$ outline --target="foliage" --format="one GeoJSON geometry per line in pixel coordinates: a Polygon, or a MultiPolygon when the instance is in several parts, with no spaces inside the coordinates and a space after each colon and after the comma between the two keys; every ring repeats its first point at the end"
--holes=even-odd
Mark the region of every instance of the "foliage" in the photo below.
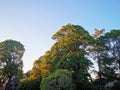
{"type": "Polygon", "coordinates": [[[47,60],[45,56],[43,56],[41,57],[37,60],[34,62],[34,65],[30,74],[31,79],[32,78],[36,78],[40,80],[43,78],[47,77],[47,75],[48,77],[50,73],[49,72],[50,65],[46,63],[48,62],[45,60],[47,60]]]}
{"type": "Polygon", "coordinates": [[[119,67],[120,65],[119,63],[120,59],[120,30],[112,30],[109,32],[105,33],[105,34],[100,36],[99,34],[97,39],[96,37],[95,40],[96,38],[95,42],[96,41],[94,45],[94,49],[93,52],[94,52],[93,56],[98,58],[95,59],[99,62],[97,62],[98,64],[99,69],[98,73],[99,79],[100,77],[99,81],[99,85],[101,85],[102,89],[105,88],[106,88],[106,84],[110,82],[112,82],[117,79],[120,79],[116,76],[118,76],[118,73],[120,69],[119,67]],[[103,83],[102,79],[105,79],[104,85],[101,83],[103,83]]]}
{"type": "Polygon", "coordinates": [[[89,81],[88,77],[90,77],[89,73],[88,72],[89,67],[92,65],[91,61],[86,57],[89,46],[93,43],[94,40],[92,36],[90,36],[88,32],[82,27],[78,25],[75,25],[69,24],[65,26],[64,26],[52,36],[53,39],[57,41],[52,47],[50,50],[50,55],[51,55],[50,59],[53,61],[50,61],[52,67],[50,68],[51,70],[51,72],[53,72],[58,69],[66,69],[72,72],[72,77],[74,81],[73,81],[75,85],[76,89],[79,89],[79,86],[81,82],[83,83],[87,81],[87,82],[89,81]]]}
{"type": "Polygon", "coordinates": [[[24,76],[23,70],[19,70],[18,72],[18,76],[21,80],[24,76]]]}
{"type": "Polygon", "coordinates": [[[22,74],[22,69],[23,65],[22,58],[23,55],[25,50],[24,47],[20,42],[12,40],[6,40],[0,43],[0,70],[2,70],[2,74],[1,75],[2,79],[9,79],[8,83],[9,83],[12,77],[15,76],[19,76],[21,71],[21,76],[22,74]]]}
{"type": "Polygon", "coordinates": [[[99,38],[97,37],[101,36],[101,33],[102,35],[105,30],[103,29],[101,30],[95,29],[95,34],[93,34],[94,39],[95,38],[99,38]]]}
{"type": "Polygon", "coordinates": [[[111,30],[111,32],[109,32],[105,33],[105,35],[100,37],[99,40],[101,44],[102,42],[103,46],[102,50],[100,54],[101,54],[100,57],[102,60],[102,66],[101,64],[102,70],[102,75],[106,78],[110,80],[115,80],[117,77],[118,72],[120,75],[120,30],[111,30]]]}
{"type": "Polygon", "coordinates": [[[85,56],[85,52],[84,50],[88,48],[86,47],[90,45],[91,42],[92,44],[93,39],[86,30],[83,29],[85,28],[80,27],[82,26],[69,24],[65,26],[64,26],[52,36],[52,40],[53,39],[57,41],[52,47],[50,50],[50,55],[51,55],[50,59],[54,62],[51,62],[53,67],[52,66],[52,70],[50,71],[54,72],[54,70],[58,69],[56,68],[56,64],[59,63],[60,60],[65,57],[70,57],[70,56],[74,57],[78,56],[80,58],[85,56]]]}
{"type": "Polygon", "coordinates": [[[40,90],[39,85],[40,85],[40,81],[36,79],[29,79],[25,78],[27,79],[22,79],[17,88],[17,90],[40,90]]]}
{"type": "Polygon", "coordinates": [[[70,71],[63,69],[65,70],[58,70],[54,73],[46,78],[42,80],[40,87],[41,87],[41,90],[73,90],[72,77],[71,72],[68,72],[70,71]]]}
{"type": "Polygon", "coordinates": [[[113,69],[114,72],[119,72],[120,74],[120,30],[111,30],[111,32],[105,34],[104,37],[101,38],[103,42],[104,40],[105,44],[104,42],[105,46],[104,53],[105,56],[106,54],[105,59],[107,58],[110,60],[104,60],[105,65],[103,66],[109,68],[109,69],[113,69]]]}

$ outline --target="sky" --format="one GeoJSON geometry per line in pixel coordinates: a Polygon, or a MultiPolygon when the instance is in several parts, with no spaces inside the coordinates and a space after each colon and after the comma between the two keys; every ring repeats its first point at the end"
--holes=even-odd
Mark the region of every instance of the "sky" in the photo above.
{"type": "Polygon", "coordinates": [[[95,28],[100,29],[105,29],[105,32],[108,32],[113,29],[120,29],[120,0],[0,0],[0,42],[1,42],[8,39],[12,39],[20,42],[24,45],[25,49],[25,52],[23,58],[24,67],[23,68],[24,72],[25,72],[32,69],[34,61],[38,59],[40,56],[44,55],[46,51],[50,49],[52,47],[51,46],[56,42],[51,39],[52,35],[56,33],[57,31],[61,29],[61,27],[66,25],[70,23],[75,25],[79,25],[81,26],[91,34],[91,35],[94,34],[95,28]]]}

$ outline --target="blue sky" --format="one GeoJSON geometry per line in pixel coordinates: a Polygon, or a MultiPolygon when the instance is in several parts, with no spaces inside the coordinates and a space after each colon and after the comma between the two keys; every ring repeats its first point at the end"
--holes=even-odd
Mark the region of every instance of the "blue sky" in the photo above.
{"type": "Polygon", "coordinates": [[[112,29],[120,29],[120,1],[118,0],[1,0],[0,3],[0,42],[1,42],[7,39],[11,39],[19,41],[24,45],[26,50],[23,58],[24,66],[23,68],[25,72],[31,69],[33,65],[33,62],[41,56],[44,55],[45,52],[50,49],[54,42],[51,38],[53,34],[57,31],[63,26],[69,23],[82,26],[83,27],[92,35],[94,32],[94,28],[100,29],[105,28],[106,32],[110,31],[112,29]]]}

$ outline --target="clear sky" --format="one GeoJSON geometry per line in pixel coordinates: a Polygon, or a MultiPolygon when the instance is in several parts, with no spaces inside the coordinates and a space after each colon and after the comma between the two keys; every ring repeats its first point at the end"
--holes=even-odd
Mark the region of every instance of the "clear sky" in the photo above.
{"type": "Polygon", "coordinates": [[[83,27],[92,35],[94,33],[94,29],[97,28],[97,29],[101,29],[105,28],[106,32],[110,31],[112,29],[120,29],[120,0],[0,0],[0,42],[1,42],[7,39],[11,39],[19,41],[25,46],[25,52],[23,57],[24,67],[23,66],[24,72],[25,72],[31,69],[32,69],[33,63],[39,57],[45,54],[46,51],[50,49],[54,42],[51,38],[53,34],[57,31],[63,26],[69,23],[82,26],[83,27]]]}

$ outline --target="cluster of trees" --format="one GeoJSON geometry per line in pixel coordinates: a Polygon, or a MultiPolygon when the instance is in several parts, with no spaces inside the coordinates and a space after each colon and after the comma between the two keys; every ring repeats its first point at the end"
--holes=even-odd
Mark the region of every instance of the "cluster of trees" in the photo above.
{"type": "MultiPolygon", "coordinates": [[[[110,32],[104,33],[104,29],[100,30],[95,29],[95,33],[94,35],[90,35],[84,28],[78,25],[75,25],[69,24],[65,26],[64,26],[52,36],[52,39],[56,41],[50,50],[49,50],[42,56],[37,60],[35,60],[32,70],[28,72],[30,74],[27,74],[29,77],[23,79],[18,87],[18,90],[29,90],[31,89],[26,89],[27,85],[26,86],[24,85],[30,81],[30,82],[39,82],[39,84],[37,83],[38,89],[33,89],[36,90],[86,90],[119,90],[120,88],[120,80],[119,82],[120,76],[120,30],[111,30],[110,32]],[[96,74],[96,78],[91,77],[91,72],[96,74]],[[96,65],[94,66],[94,65],[93,61],[97,62],[95,63],[96,65]],[[99,70],[96,70],[97,67],[95,67],[97,65],[99,70]]],[[[34,88],[34,87],[31,83],[31,87],[29,83],[29,88],[34,88]]]]}
{"type": "MultiPolygon", "coordinates": [[[[95,34],[91,35],[82,27],[78,25],[75,25],[69,24],[65,26],[64,26],[52,36],[52,39],[56,41],[51,48],[51,49],[46,52],[45,55],[41,56],[38,60],[35,60],[32,70],[27,72],[24,77],[19,84],[17,88],[17,90],[120,90],[120,30],[111,30],[110,32],[104,33],[104,29],[100,30],[95,29],[95,34]],[[96,75],[96,78],[91,77],[91,73],[95,73],[93,74],[96,75]],[[94,61],[95,63],[91,62],[94,61]]],[[[6,58],[3,60],[7,60],[6,58]]],[[[21,56],[24,54],[20,55],[21,56]]]]}

